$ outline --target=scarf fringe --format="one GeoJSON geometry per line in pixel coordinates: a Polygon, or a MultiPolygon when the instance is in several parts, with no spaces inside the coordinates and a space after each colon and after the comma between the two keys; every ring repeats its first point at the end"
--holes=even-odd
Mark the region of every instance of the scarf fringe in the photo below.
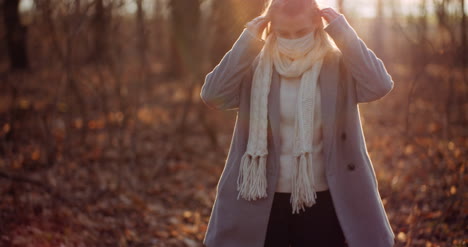
{"type": "Polygon", "coordinates": [[[237,190],[239,191],[237,199],[239,200],[241,196],[247,200],[255,200],[259,198],[267,197],[267,193],[266,191],[267,185],[266,170],[267,154],[259,155],[252,155],[246,152],[243,156],[241,160],[240,169],[237,181],[237,190]]]}
{"type": "Polygon", "coordinates": [[[305,212],[304,206],[310,207],[316,203],[317,194],[315,188],[315,181],[314,174],[308,169],[313,169],[311,156],[311,152],[306,152],[300,154],[295,160],[297,164],[293,164],[292,191],[290,201],[292,203],[293,213],[299,213],[302,208],[305,212]]]}
{"type": "MultiPolygon", "coordinates": [[[[241,158],[237,181],[238,201],[241,197],[249,201],[267,197],[267,180],[266,171],[268,148],[267,142],[268,112],[268,99],[274,67],[281,76],[301,76],[300,95],[296,112],[296,117],[295,134],[294,151],[300,150],[300,154],[296,156],[293,166],[292,193],[290,202],[293,206],[293,213],[298,212],[306,206],[312,206],[315,202],[316,197],[311,154],[314,131],[310,128],[313,126],[316,88],[326,49],[321,49],[319,44],[306,38],[299,43],[283,42],[278,48],[274,34],[267,37],[265,45],[260,52],[260,59],[253,75],[251,88],[250,103],[249,135],[247,145],[247,150],[241,158]],[[301,54],[306,53],[304,57],[291,61],[278,50],[284,51],[289,47],[291,51],[297,51],[301,54]],[[308,46],[314,44],[313,48],[308,46]],[[313,49],[308,52],[309,48],[313,49]]],[[[292,56],[292,52],[285,52],[292,56]]]]}

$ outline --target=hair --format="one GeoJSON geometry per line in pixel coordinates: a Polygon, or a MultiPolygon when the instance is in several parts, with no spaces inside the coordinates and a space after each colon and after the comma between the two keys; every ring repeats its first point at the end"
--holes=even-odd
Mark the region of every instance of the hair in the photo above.
{"type": "MultiPolygon", "coordinates": [[[[320,15],[320,11],[319,4],[314,0],[267,0],[267,1],[263,10],[261,16],[267,17],[270,21],[272,16],[280,12],[288,16],[292,16],[311,11],[312,15],[312,20],[317,26],[315,32],[316,38],[320,40],[320,43],[323,49],[338,49],[336,45],[332,39],[324,29],[324,25],[322,19],[320,15]]],[[[266,39],[267,36],[271,34],[271,21],[265,29],[262,34],[262,38],[266,39]]]]}

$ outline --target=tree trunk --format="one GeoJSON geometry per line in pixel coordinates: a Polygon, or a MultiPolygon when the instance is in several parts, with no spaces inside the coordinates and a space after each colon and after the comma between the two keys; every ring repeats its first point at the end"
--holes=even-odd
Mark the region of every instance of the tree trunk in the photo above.
{"type": "Polygon", "coordinates": [[[178,72],[177,74],[194,74],[198,72],[198,63],[200,56],[198,46],[199,45],[198,38],[199,29],[198,25],[200,17],[200,0],[170,0],[171,18],[172,50],[173,53],[171,57],[175,62],[179,62],[182,64],[172,64],[174,70],[178,72]]]}
{"type": "Polygon", "coordinates": [[[147,59],[146,55],[148,51],[147,33],[146,31],[145,16],[142,4],[143,0],[136,0],[137,10],[136,14],[137,24],[137,29],[138,35],[137,33],[138,41],[137,48],[139,56],[140,63],[142,67],[146,65],[146,59],[147,59]]]}
{"type": "Polygon", "coordinates": [[[5,0],[3,8],[4,23],[6,32],[7,45],[8,53],[10,64],[12,70],[24,70],[29,69],[29,61],[27,51],[27,27],[22,24],[20,19],[19,12],[19,0],[5,0]]]}
{"type": "Polygon", "coordinates": [[[463,106],[468,99],[468,91],[466,87],[468,79],[467,73],[466,70],[468,63],[466,54],[468,53],[467,44],[467,37],[466,39],[467,33],[466,21],[465,6],[465,0],[460,0],[461,4],[461,54],[463,54],[461,57],[462,61],[463,79],[463,89],[462,93],[466,94],[464,96],[462,95],[461,99],[458,105],[460,110],[460,116],[462,117],[461,121],[465,124],[468,120],[468,115],[465,111],[463,106]]]}
{"type": "Polygon", "coordinates": [[[193,92],[196,89],[195,84],[201,77],[200,67],[201,55],[199,38],[200,6],[200,0],[170,0],[171,16],[171,30],[173,42],[173,58],[178,58],[177,62],[182,62],[178,65],[174,63],[172,69],[176,71],[181,72],[180,77],[184,79],[185,85],[186,98],[184,103],[181,107],[182,112],[176,130],[178,137],[179,135],[182,144],[186,131],[186,124],[192,104],[193,92]]]}
{"type": "Polygon", "coordinates": [[[374,37],[373,37],[375,44],[375,50],[377,55],[378,53],[378,57],[382,59],[383,60],[387,60],[385,59],[384,48],[384,42],[383,44],[384,36],[383,38],[384,32],[384,19],[383,4],[383,0],[377,0],[376,10],[376,14],[374,26],[374,37]]]}
{"type": "Polygon", "coordinates": [[[106,52],[108,48],[107,45],[107,19],[106,10],[104,6],[103,0],[96,0],[94,4],[95,4],[94,10],[95,10],[93,21],[94,31],[94,51],[93,58],[95,62],[103,62],[106,58],[106,52]]]}

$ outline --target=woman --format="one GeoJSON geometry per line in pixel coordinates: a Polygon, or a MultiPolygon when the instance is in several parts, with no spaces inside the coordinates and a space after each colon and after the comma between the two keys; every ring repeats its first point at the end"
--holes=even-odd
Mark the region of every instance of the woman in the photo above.
{"type": "Polygon", "coordinates": [[[394,245],[394,235],[381,200],[373,166],[368,155],[359,115],[358,104],[380,99],[392,90],[394,82],[382,63],[357,35],[344,16],[330,8],[320,9],[313,0],[270,0],[262,15],[249,22],[232,48],[206,77],[200,95],[204,103],[211,108],[219,110],[237,110],[237,117],[230,149],[225,166],[217,187],[217,193],[203,244],[209,247],[314,246],[388,247],[394,245]],[[324,28],[321,17],[329,24],[324,28]]]}

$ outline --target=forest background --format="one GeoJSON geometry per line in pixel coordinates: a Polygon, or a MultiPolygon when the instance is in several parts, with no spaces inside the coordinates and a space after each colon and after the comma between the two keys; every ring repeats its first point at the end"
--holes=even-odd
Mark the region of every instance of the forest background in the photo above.
{"type": "MultiPolygon", "coordinates": [[[[207,73],[211,71],[238,38],[245,24],[261,12],[265,0],[0,0],[0,246],[201,246],[215,196],[217,183],[228,152],[236,116],[235,111],[212,111],[200,100],[200,88],[207,73]]],[[[324,0],[318,2],[342,12],[357,33],[384,63],[396,84],[392,92],[380,100],[359,105],[367,145],[378,179],[380,192],[399,246],[467,246],[466,232],[468,208],[465,186],[468,155],[467,8],[465,0],[324,0]]]]}

